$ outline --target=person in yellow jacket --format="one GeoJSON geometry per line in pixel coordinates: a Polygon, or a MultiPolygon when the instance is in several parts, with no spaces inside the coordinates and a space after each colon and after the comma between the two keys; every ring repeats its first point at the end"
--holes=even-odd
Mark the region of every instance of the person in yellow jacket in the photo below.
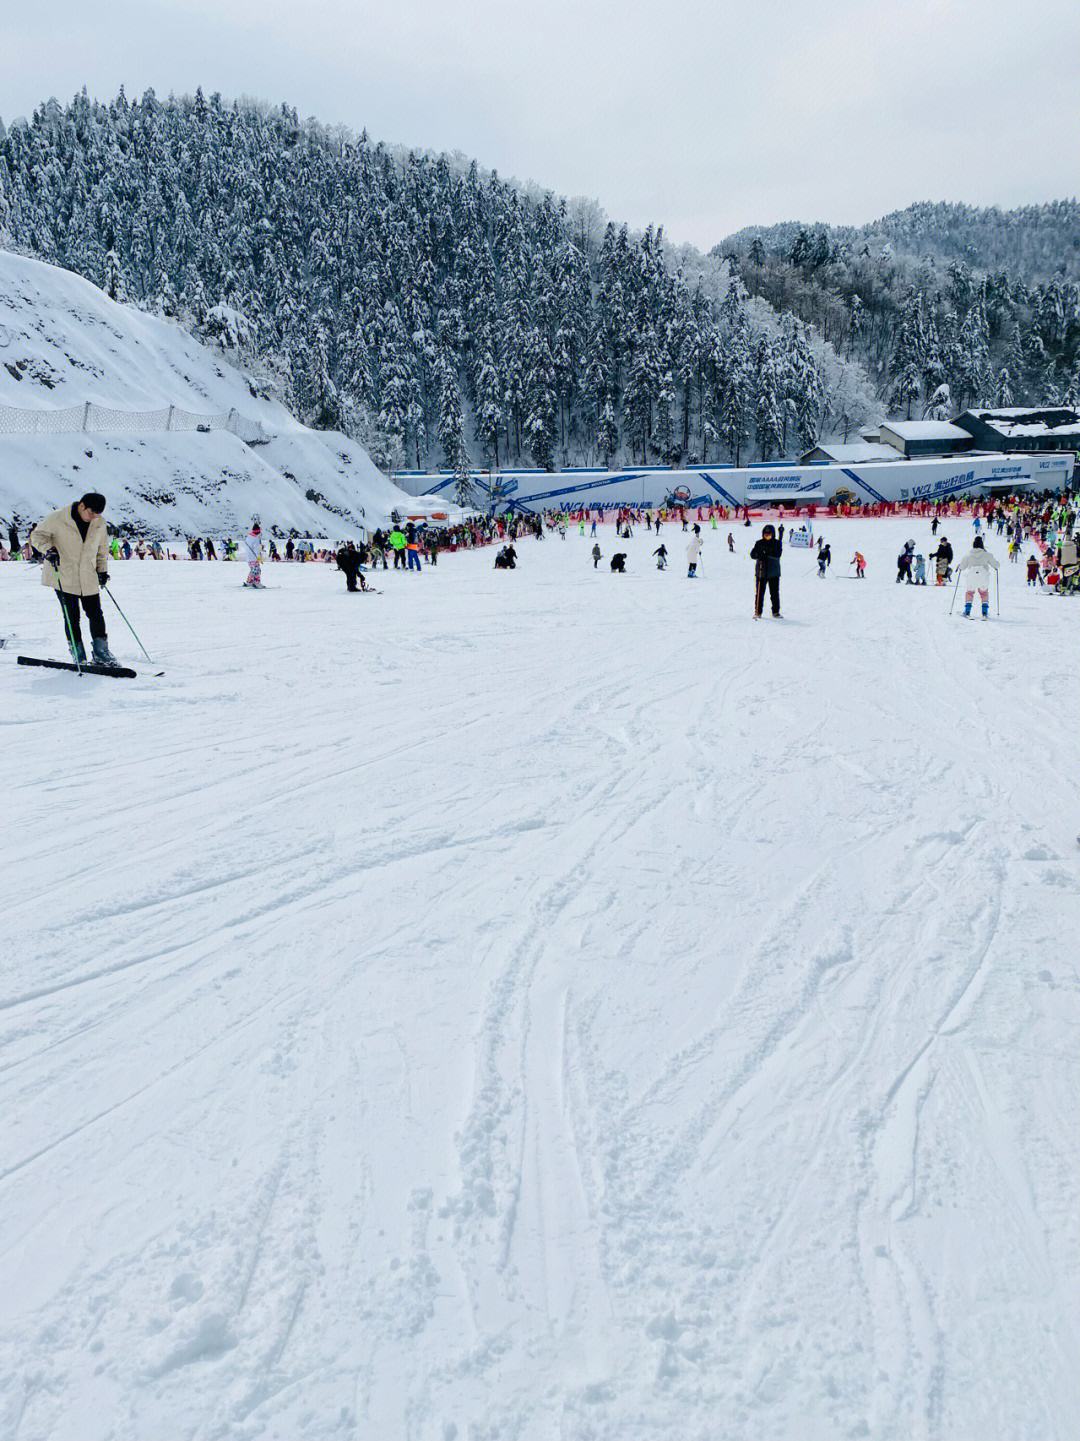
{"type": "Polygon", "coordinates": [[[95,663],[107,665],[119,664],[108,648],[107,630],[101,605],[100,590],[108,581],[108,537],[103,517],[106,501],[101,493],[91,492],[69,506],[62,506],[44,518],[31,532],[30,544],[43,555],[42,582],[56,593],[64,615],[68,643],[74,659],[81,664],[86,660],[80,629],[80,606],[87,616],[95,663]]]}
{"type": "Polygon", "coordinates": [[[406,568],[406,550],[407,542],[406,537],[399,525],[395,525],[389,534],[389,544],[393,552],[394,569],[406,568]]]}

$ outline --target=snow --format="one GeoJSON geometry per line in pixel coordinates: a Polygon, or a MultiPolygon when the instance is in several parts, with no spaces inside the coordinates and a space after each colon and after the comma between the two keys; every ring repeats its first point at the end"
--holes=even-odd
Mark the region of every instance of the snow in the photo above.
{"type": "MultiPolygon", "coordinates": [[[[379,573],[380,596],[349,596],[330,567],[270,565],[265,595],[243,592],[240,565],[134,562],[114,566],[115,594],[158,662],[148,667],[112,611],[113,648],[142,672],[128,683],[17,669],[13,652],[60,653],[57,607],[29,566],[0,564],[4,741],[0,781],[11,823],[0,832],[3,1248],[0,1252],[0,1433],[28,1441],[369,1437],[384,1441],[744,1441],[1072,1436],[1080,1404],[1080,1187],[1077,797],[1079,678],[1068,656],[1076,605],[1026,590],[1001,541],[1001,620],[949,619],[949,591],[895,586],[894,557],[908,535],[929,554],[929,526],[902,520],[826,523],[837,565],[823,583],[805,551],[785,555],[785,622],[750,621],[749,530],[706,532],[701,580],[685,579],[682,533],[668,526],[671,571],[652,569],[650,534],[600,547],[630,553],[627,577],[591,569],[591,538],[521,543],[518,572],[493,572],[491,551],[449,555],[419,577],[379,573]],[[857,546],[870,561],[863,584],[845,566],[857,546]]],[[[970,523],[948,523],[954,547],[966,549],[970,523]]]]}
{"type": "Polygon", "coordinates": [[[863,442],[820,442],[807,455],[817,457],[818,453],[840,464],[851,464],[872,461],[897,461],[903,458],[894,446],[883,443],[862,441],[863,442]]]}
{"type": "MultiPolygon", "coordinates": [[[[0,517],[17,516],[23,525],[90,488],[100,488],[109,500],[108,519],[123,520],[150,537],[230,533],[249,524],[253,508],[268,526],[339,539],[385,524],[393,510],[407,507],[408,498],[377,469],[362,446],[338,433],[309,431],[244,374],[174,323],[113,302],[101,290],[67,271],[0,250],[0,406],[32,411],[69,411],[89,401],[127,416],[174,406],[192,413],[218,417],[233,411],[274,438],[268,444],[249,447],[227,431],[116,433],[0,434],[0,517]]],[[[231,325],[236,314],[219,307],[231,325]]]]}
{"type": "Polygon", "coordinates": [[[918,440],[937,440],[953,442],[970,442],[972,438],[969,432],[950,422],[931,420],[889,420],[881,424],[880,432],[883,437],[890,433],[905,441],[918,440]]]}
{"type": "Polygon", "coordinates": [[[1003,435],[1010,437],[1054,437],[1060,439],[1063,432],[1067,434],[1080,434],[1080,412],[1073,408],[1052,406],[1036,407],[1005,407],[992,410],[973,410],[966,413],[1003,435]]]}

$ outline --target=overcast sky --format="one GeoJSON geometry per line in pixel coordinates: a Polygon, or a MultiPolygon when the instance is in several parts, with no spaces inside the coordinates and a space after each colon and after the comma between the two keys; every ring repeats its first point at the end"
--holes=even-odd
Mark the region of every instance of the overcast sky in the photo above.
{"type": "Polygon", "coordinates": [[[660,221],[671,238],[707,248],[740,226],[790,219],[859,223],[923,198],[1008,206],[1080,193],[1080,2],[1068,0],[894,0],[890,7],[861,0],[665,0],[535,0],[527,8],[507,0],[170,0],[55,0],[36,5],[0,0],[0,116],[9,121],[51,94],[65,100],[85,84],[92,95],[107,99],[123,83],[129,93],[203,90],[289,101],[304,115],[368,130],[373,138],[465,153],[507,176],[535,180],[563,194],[596,196],[611,217],[639,226],[660,221]]]}

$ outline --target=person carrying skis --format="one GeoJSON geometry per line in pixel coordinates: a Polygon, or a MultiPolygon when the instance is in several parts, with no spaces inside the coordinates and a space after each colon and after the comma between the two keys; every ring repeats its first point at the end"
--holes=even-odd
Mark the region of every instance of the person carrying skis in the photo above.
{"type": "Polygon", "coordinates": [[[761,619],[766,589],[769,593],[773,618],[782,618],[780,607],[780,588],[782,541],[777,537],[774,525],[766,524],[763,528],[761,537],[756,541],[750,552],[750,557],[755,563],[755,587],[754,620],[761,619]]]}
{"type": "Polygon", "coordinates": [[[598,543],[595,543],[591,553],[594,565],[594,570],[598,568],[599,561],[602,557],[602,553],[598,543]]]}
{"type": "Polygon", "coordinates": [[[254,521],[250,531],[244,538],[242,543],[244,555],[249,567],[248,574],[243,584],[245,588],[264,588],[261,579],[262,545],[262,536],[261,527],[258,521],[254,521]]]}
{"type": "Polygon", "coordinates": [[[996,572],[999,568],[997,559],[986,550],[982,536],[977,534],[973,541],[972,549],[959,564],[958,572],[967,572],[965,583],[965,604],[963,614],[966,618],[971,616],[975,589],[980,594],[982,617],[986,621],[989,617],[989,578],[991,569],[996,572]]]}
{"type": "Polygon", "coordinates": [[[666,570],[668,552],[665,545],[662,543],[652,554],[657,560],[657,569],[661,571],[666,570]]]}
{"type": "Polygon", "coordinates": [[[51,512],[30,532],[30,545],[43,554],[42,583],[56,592],[65,621],[68,644],[73,660],[80,665],[87,661],[80,626],[80,606],[88,621],[95,663],[112,667],[119,663],[108,648],[107,630],[100,599],[100,591],[108,582],[108,538],[103,515],[107,500],[98,492],[88,492],[79,501],[51,512]]]}
{"type": "Polygon", "coordinates": [[[699,535],[695,534],[687,546],[688,578],[696,578],[697,572],[697,566],[701,556],[702,543],[699,535]]]}
{"type": "Polygon", "coordinates": [[[856,578],[861,579],[865,578],[866,562],[865,556],[860,552],[857,549],[850,564],[856,565],[856,578]]]}

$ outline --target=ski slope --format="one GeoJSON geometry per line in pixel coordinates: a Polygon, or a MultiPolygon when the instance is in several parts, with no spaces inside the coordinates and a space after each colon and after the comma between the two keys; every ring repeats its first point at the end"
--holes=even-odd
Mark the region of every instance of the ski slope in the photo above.
{"type": "MultiPolygon", "coordinates": [[[[835,572],[819,583],[809,552],[786,553],[783,622],[750,621],[749,531],[706,535],[702,579],[686,581],[681,535],[667,527],[673,570],[653,571],[644,532],[628,544],[630,574],[593,573],[587,540],[524,542],[517,572],[493,572],[491,551],[450,556],[420,577],[379,573],[380,596],[350,596],[330,568],[270,566],[266,594],[242,593],[240,565],[117,564],[114,590],[166,675],[120,682],[16,669],[13,651],[60,654],[58,614],[29,567],[0,565],[1,652],[4,917],[0,1006],[0,1435],[24,1441],[369,1441],[954,1441],[1073,1438],[1080,1409],[1080,1051],[1077,605],[1025,590],[1021,568],[1003,565],[1000,621],[948,619],[948,592],[894,586],[893,557],[908,534],[932,549],[923,521],[832,523],[835,572]],[[870,560],[863,584],[843,566],[858,545],[870,560]]],[[[122,660],[142,661],[118,623],[110,636],[122,660]]]]}

